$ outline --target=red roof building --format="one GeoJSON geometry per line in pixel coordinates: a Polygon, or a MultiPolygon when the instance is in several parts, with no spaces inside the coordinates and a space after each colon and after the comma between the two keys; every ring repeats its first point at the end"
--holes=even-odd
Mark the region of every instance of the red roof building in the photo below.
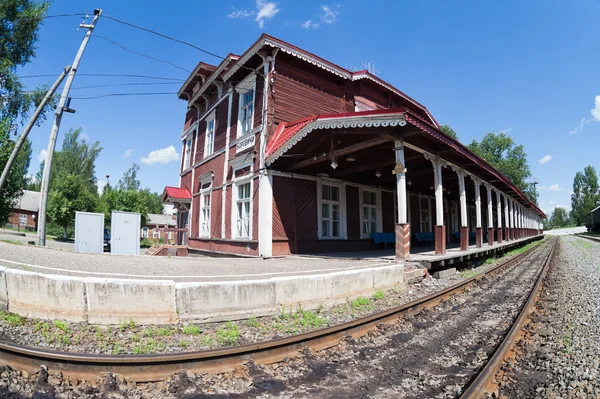
{"type": "Polygon", "coordinates": [[[448,244],[466,248],[472,236],[478,246],[499,241],[538,234],[544,214],[505,176],[460,143],[441,132],[438,123],[427,108],[390,84],[366,71],[351,72],[320,57],[269,35],[263,35],[241,55],[230,54],[217,66],[200,63],[179,91],[179,97],[189,103],[182,135],[182,156],[179,188],[166,187],[162,198],[178,208],[178,226],[187,229],[187,246],[204,251],[262,256],[343,251],[371,250],[383,236],[395,243],[397,258],[409,258],[411,246],[435,242],[436,253],[443,254],[448,244]]]}

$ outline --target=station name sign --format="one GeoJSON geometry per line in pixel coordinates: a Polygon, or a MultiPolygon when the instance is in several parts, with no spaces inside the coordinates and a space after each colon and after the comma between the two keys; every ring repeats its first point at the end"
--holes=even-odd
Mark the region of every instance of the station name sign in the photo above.
{"type": "Polygon", "coordinates": [[[255,143],[255,134],[251,134],[246,137],[240,140],[236,145],[236,154],[250,148],[254,147],[255,143]]]}

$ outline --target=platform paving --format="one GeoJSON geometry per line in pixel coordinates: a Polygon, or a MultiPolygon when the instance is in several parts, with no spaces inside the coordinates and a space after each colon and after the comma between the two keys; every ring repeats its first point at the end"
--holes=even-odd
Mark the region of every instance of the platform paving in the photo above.
{"type": "Polygon", "coordinates": [[[0,242],[0,266],[47,274],[86,277],[134,279],[171,280],[177,282],[202,282],[263,279],[274,277],[313,275],[367,268],[388,266],[397,263],[390,259],[348,259],[316,258],[296,256],[269,259],[232,257],[228,258],[199,257],[195,256],[185,257],[171,257],[131,256],[104,254],[82,254],[68,251],[25,245],[18,245],[0,242]]]}

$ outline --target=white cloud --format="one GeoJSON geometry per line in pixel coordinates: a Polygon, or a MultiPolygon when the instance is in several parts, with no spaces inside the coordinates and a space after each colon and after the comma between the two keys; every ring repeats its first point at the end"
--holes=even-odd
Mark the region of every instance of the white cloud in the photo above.
{"type": "Polygon", "coordinates": [[[547,155],[538,160],[539,165],[540,164],[544,164],[548,162],[552,159],[552,157],[551,155],[547,155]]]}
{"type": "Polygon", "coordinates": [[[545,185],[541,185],[538,187],[538,191],[542,191],[546,190],[547,187],[545,185]]]}
{"type": "Polygon", "coordinates": [[[145,164],[151,165],[156,164],[166,164],[170,162],[179,160],[179,155],[176,150],[174,146],[170,146],[165,148],[153,151],[150,152],[147,157],[141,157],[141,162],[145,164]]]}
{"type": "Polygon", "coordinates": [[[244,19],[251,16],[255,14],[255,12],[254,11],[240,10],[235,10],[226,16],[231,19],[244,19]]]}
{"type": "Polygon", "coordinates": [[[134,149],[127,149],[124,154],[123,157],[124,158],[128,158],[134,151],[134,149]]]}
{"type": "Polygon", "coordinates": [[[500,133],[502,133],[506,134],[510,132],[512,129],[513,131],[513,127],[508,127],[508,128],[501,130],[500,129],[500,133]]]}
{"type": "Polygon", "coordinates": [[[38,155],[37,155],[36,159],[41,163],[43,161],[45,161],[47,155],[47,151],[46,149],[42,149],[38,155]]]}
{"type": "Polygon", "coordinates": [[[258,22],[260,28],[263,29],[265,20],[273,18],[280,10],[277,7],[277,3],[273,2],[267,2],[264,0],[256,0],[257,10],[255,21],[258,22]]]}
{"type": "Polygon", "coordinates": [[[98,179],[97,182],[97,190],[99,195],[101,195],[105,186],[106,186],[107,182],[106,180],[102,180],[98,179]]]}
{"type": "Polygon", "coordinates": [[[315,29],[320,27],[321,25],[318,23],[316,23],[311,20],[308,20],[302,24],[301,25],[302,28],[309,29],[315,29]]]}
{"type": "Polygon", "coordinates": [[[563,190],[557,185],[559,184],[552,184],[551,186],[550,184],[549,191],[553,191],[557,192],[563,190]]]}
{"type": "Polygon", "coordinates": [[[582,129],[585,125],[591,122],[600,122],[600,95],[595,96],[594,108],[590,109],[591,118],[582,118],[580,122],[577,127],[570,131],[569,132],[570,135],[574,134],[578,131],[582,129]]]}
{"type": "Polygon", "coordinates": [[[321,8],[323,12],[321,16],[321,21],[322,19],[323,23],[330,24],[336,21],[337,18],[339,13],[339,9],[340,5],[336,5],[330,6],[326,5],[322,5],[321,8]]]}

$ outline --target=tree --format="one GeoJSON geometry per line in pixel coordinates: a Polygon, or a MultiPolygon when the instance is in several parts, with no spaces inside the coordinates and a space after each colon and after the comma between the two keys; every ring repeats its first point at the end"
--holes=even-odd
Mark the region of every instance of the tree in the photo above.
{"type": "Polygon", "coordinates": [[[571,216],[575,224],[580,225],[584,224],[586,216],[596,207],[600,204],[600,192],[598,176],[594,167],[590,166],[586,166],[583,172],[577,172],[574,178],[573,185],[573,193],[571,196],[571,216]]]}
{"type": "Polygon", "coordinates": [[[458,136],[457,134],[449,125],[445,124],[440,126],[440,130],[445,134],[457,140],[458,140],[458,136]]]}
{"type": "MultiPolygon", "coordinates": [[[[89,191],[97,192],[97,179],[95,175],[95,162],[100,153],[103,149],[98,141],[88,144],[85,139],[81,138],[81,128],[71,129],[67,132],[63,141],[61,150],[54,153],[52,169],[50,175],[50,188],[52,188],[53,182],[56,176],[61,173],[79,175],[85,182],[85,184],[89,191]]],[[[41,181],[43,174],[43,170],[46,162],[42,162],[36,176],[37,181],[41,181]]]]}
{"type": "MultiPolygon", "coordinates": [[[[0,5],[0,171],[3,170],[16,143],[11,139],[11,135],[16,136],[19,127],[26,120],[31,109],[39,104],[45,93],[46,89],[41,87],[29,91],[25,91],[16,73],[17,67],[26,65],[35,54],[35,43],[38,39],[38,31],[44,14],[48,6],[48,2],[37,2],[30,0],[1,0],[0,5]]],[[[31,157],[31,144],[27,139],[23,146],[4,186],[0,192],[0,225],[7,221],[9,210],[27,184],[26,177],[31,157]]],[[[37,123],[41,123],[44,119],[45,112],[52,105],[48,104],[37,123]]]]}
{"type": "Polygon", "coordinates": [[[555,207],[553,210],[551,215],[548,221],[549,228],[559,228],[566,227],[570,225],[570,220],[566,209],[562,207],[555,207]]]}
{"type": "Polygon", "coordinates": [[[526,181],[531,178],[530,167],[527,160],[527,156],[523,145],[516,145],[515,141],[504,133],[498,133],[491,132],[486,134],[479,143],[474,139],[468,148],[496,168],[512,181],[531,201],[537,203],[538,195],[534,187],[526,181]]]}
{"type": "Polygon", "coordinates": [[[139,190],[140,186],[140,182],[137,178],[137,173],[139,170],[139,164],[133,163],[131,167],[124,173],[122,178],[118,181],[118,188],[122,190],[139,190]]]}
{"type": "Polygon", "coordinates": [[[48,213],[53,222],[57,224],[63,228],[65,239],[67,236],[67,231],[69,227],[73,225],[76,211],[93,211],[96,207],[96,198],[89,190],[87,186],[88,182],[81,176],[76,174],[63,172],[56,176],[54,186],[50,192],[49,199],[48,213]]]}

